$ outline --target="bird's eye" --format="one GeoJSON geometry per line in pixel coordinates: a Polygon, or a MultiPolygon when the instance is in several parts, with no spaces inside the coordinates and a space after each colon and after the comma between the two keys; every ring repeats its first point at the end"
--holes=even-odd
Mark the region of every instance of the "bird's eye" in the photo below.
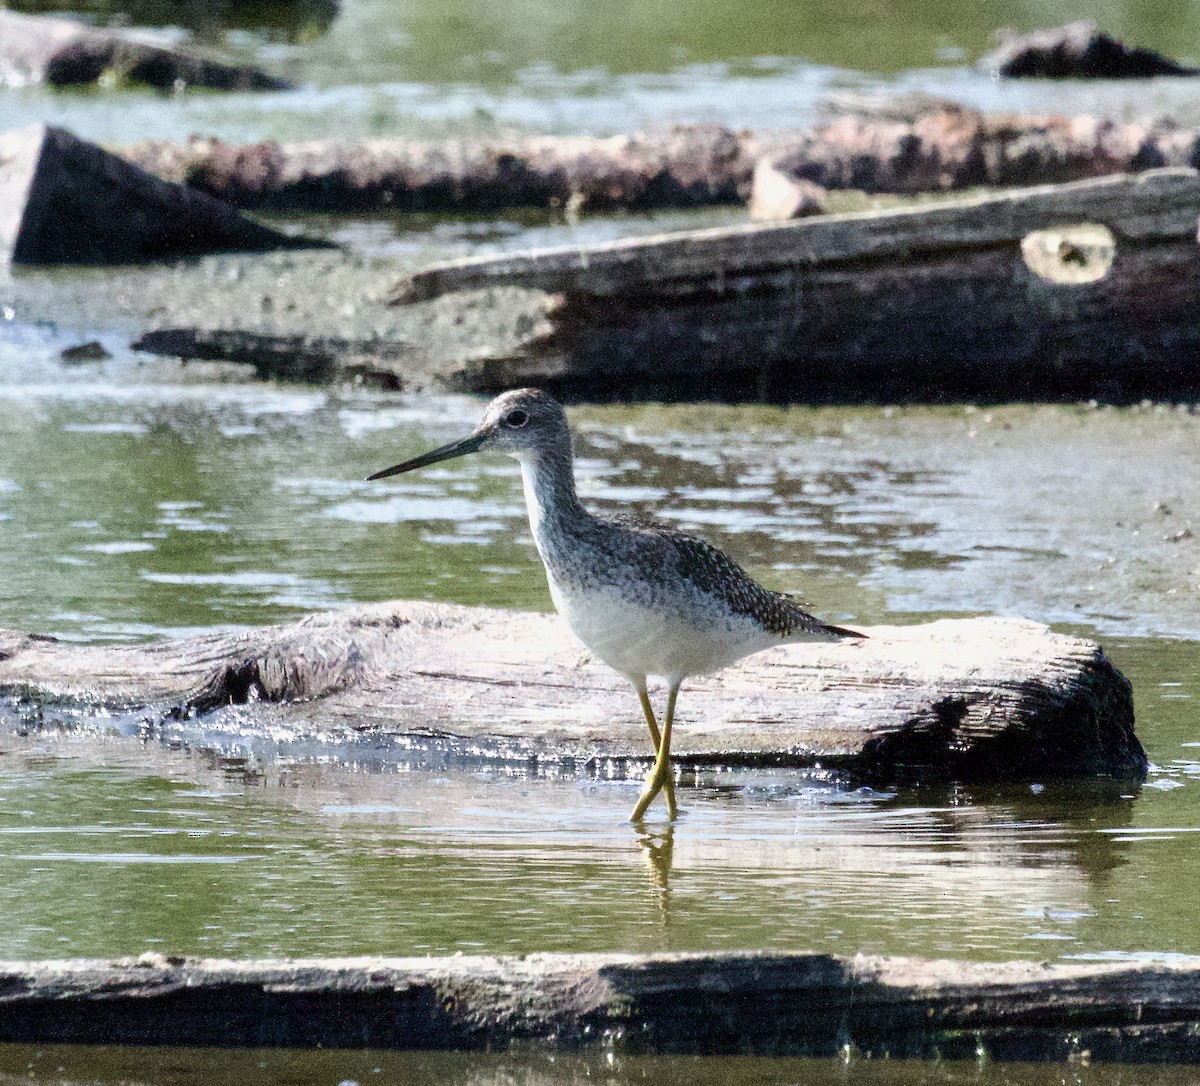
{"type": "Polygon", "coordinates": [[[504,424],[509,427],[518,428],[525,426],[529,420],[529,416],[527,412],[521,409],[515,409],[507,414],[504,418],[504,424]]]}

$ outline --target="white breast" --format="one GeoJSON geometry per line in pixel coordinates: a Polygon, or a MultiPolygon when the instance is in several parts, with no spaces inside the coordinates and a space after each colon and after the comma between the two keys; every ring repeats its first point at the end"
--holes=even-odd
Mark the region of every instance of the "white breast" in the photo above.
{"type": "Polygon", "coordinates": [[[574,591],[556,583],[552,575],[548,580],[556,608],[579,639],[602,661],[625,675],[689,676],[715,671],[747,655],[781,642],[750,623],[738,623],[731,629],[679,613],[670,614],[643,606],[609,590],[574,591]]]}

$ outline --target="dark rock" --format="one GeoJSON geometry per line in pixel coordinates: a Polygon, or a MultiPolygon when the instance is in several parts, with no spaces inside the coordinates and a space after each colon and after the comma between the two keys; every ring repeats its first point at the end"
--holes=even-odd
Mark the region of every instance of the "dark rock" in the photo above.
{"type": "Polygon", "coordinates": [[[349,378],[386,390],[398,390],[403,384],[399,372],[412,351],[407,344],[390,341],[361,340],[270,334],[232,329],[169,328],[148,332],[131,345],[133,349],[178,358],[241,363],[253,366],[259,378],[305,383],[324,383],[340,377],[349,378]]]}
{"type": "Polygon", "coordinates": [[[291,83],[255,69],[226,64],[184,49],[170,48],[140,38],[135,32],[99,29],[69,20],[25,15],[0,9],[0,84],[19,85],[44,83],[54,86],[92,85],[105,78],[171,90],[189,86],[228,91],[275,90],[290,89],[291,83]]]}
{"type": "Polygon", "coordinates": [[[245,218],[234,208],[206,194],[156,178],[137,167],[61,129],[38,125],[0,135],[0,261],[29,264],[82,263],[128,263],[222,250],[264,250],[325,246],[325,242],[282,234],[245,218]]]}
{"type": "Polygon", "coordinates": [[[65,10],[86,11],[108,21],[115,21],[115,17],[139,27],[180,27],[210,35],[233,29],[244,29],[295,42],[310,41],[329,30],[339,11],[338,0],[184,0],[99,0],[6,0],[10,9],[28,14],[56,14],[65,10]]]}
{"type": "Polygon", "coordinates": [[[94,340],[63,349],[60,354],[60,358],[66,363],[82,363],[104,361],[112,357],[100,342],[94,340]]]}
{"type": "Polygon", "coordinates": [[[1156,76],[1188,76],[1200,74],[1200,69],[1185,66],[1151,49],[1129,46],[1103,32],[1091,21],[1078,21],[1056,28],[1036,31],[1022,36],[1008,29],[997,32],[998,47],[979,61],[979,68],[1010,78],[1101,79],[1146,78],[1156,76]]]}

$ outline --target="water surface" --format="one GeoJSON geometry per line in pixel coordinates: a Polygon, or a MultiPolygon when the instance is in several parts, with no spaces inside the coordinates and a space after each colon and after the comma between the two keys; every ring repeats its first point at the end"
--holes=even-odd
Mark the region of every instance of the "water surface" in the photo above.
{"type": "MultiPolygon", "coordinates": [[[[932,788],[880,793],[814,773],[704,772],[681,780],[682,822],[638,834],[624,820],[639,785],[633,780],[430,758],[379,736],[352,742],[239,736],[235,711],[215,719],[199,749],[193,731],[147,733],[137,714],[84,722],[56,713],[0,738],[0,910],[0,958],[117,954],[155,950],[225,956],[493,951],[803,947],[991,959],[1200,953],[1200,923],[1190,873],[1200,820],[1200,738],[1193,708],[1197,689],[1196,414],[1171,408],[797,409],[614,407],[575,410],[581,493],[600,510],[636,507],[713,539],[773,586],[798,591],[831,620],[907,622],[948,613],[1014,613],[1099,637],[1135,685],[1139,730],[1155,767],[1147,784],[1034,782],[1013,788],[932,788]]],[[[6,385],[0,421],[0,623],[78,640],[121,640],[285,620],[315,609],[402,596],[545,610],[550,603],[529,534],[514,462],[478,457],[375,484],[364,475],[470,428],[481,406],[467,397],[366,399],[327,391],[97,382],[63,373],[57,383],[6,385]]]]}
{"type": "MultiPolygon", "coordinates": [[[[974,65],[1001,26],[1026,31],[1090,15],[1112,33],[1179,58],[1200,54],[1200,3],[1112,3],[1097,13],[1060,0],[1001,0],[963,5],[934,0],[818,0],[800,7],[775,0],[747,0],[731,19],[729,5],[712,0],[595,3],[516,0],[482,4],[459,0],[345,0],[331,21],[325,4],[228,6],[214,21],[210,7],[113,0],[81,0],[71,5],[101,22],[167,22],[200,23],[203,39],[241,60],[261,63],[299,82],[298,91],[263,95],[187,94],[173,98],[129,90],[116,110],[109,96],[28,89],[4,96],[13,125],[42,120],[65,125],[89,137],[116,143],[200,133],[236,140],[371,135],[492,135],[510,131],[607,132],[679,122],[715,122],[736,126],[773,127],[809,124],[832,95],[917,90],[992,110],[1034,109],[1127,117],[1161,112],[1193,124],[1199,112],[1191,80],[1167,79],[1138,84],[1000,83],[974,65]]],[[[57,8],[60,3],[22,0],[22,10],[57,8]]]]}
{"type": "Polygon", "coordinates": [[[497,1054],[242,1050],[77,1048],[58,1046],[0,1046],[0,1081],[29,1084],[86,1082],[106,1086],[133,1081],[161,1086],[181,1086],[201,1080],[214,1086],[286,1083],[298,1086],[326,1086],[333,1084],[403,1083],[414,1086],[574,1086],[600,1081],[613,1086],[651,1082],[665,1086],[837,1086],[849,1082],[869,1086],[1022,1086],[1069,1083],[1073,1086],[1159,1086],[1189,1081],[1190,1069],[1178,1067],[1104,1067],[1078,1062],[1059,1067],[1025,1064],[950,1061],[773,1059],[738,1057],[647,1057],[615,1054],[550,1054],[531,1051],[497,1054]]]}

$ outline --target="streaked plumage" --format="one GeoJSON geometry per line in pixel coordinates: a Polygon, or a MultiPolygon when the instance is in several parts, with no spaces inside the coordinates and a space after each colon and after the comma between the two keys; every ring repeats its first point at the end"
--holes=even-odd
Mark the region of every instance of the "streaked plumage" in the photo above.
{"type": "Polygon", "coordinates": [[[787,596],[759,585],[727,555],[704,541],[653,522],[598,517],[585,509],[575,494],[570,434],[563,409],[554,399],[539,390],[525,389],[499,395],[487,408],[482,424],[467,438],[371,476],[374,480],[470,452],[495,449],[519,459],[532,532],[545,568],[555,606],[581,641],[600,659],[625,676],[638,692],[657,753],[655,768],[632,817],[638,820],[659,790],[665,788],[672,818],[676,809],[669,771],[669,746],[676,694],[684,677],[715,671],[749,654],[783,643],[860,638],[862,634],[820,622],[787,596]],[[670,689],[661,737],[646,695],[646,676],[664,675],[670,689]]]}

